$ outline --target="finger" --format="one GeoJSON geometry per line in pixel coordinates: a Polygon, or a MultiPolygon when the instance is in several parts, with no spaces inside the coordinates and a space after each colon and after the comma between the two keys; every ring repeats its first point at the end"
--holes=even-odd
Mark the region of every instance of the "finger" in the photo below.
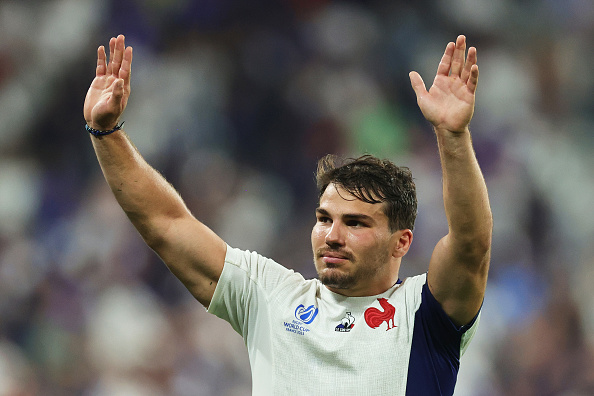
{"type": "Polygon", "coordinates": [[[474,64],[471,66],[470,76],[467,83],[467,87],[469,91],[473,94],[475,93],[477,88],[478,82],[479,70],[478,65],[474,64]]]}
{"type": "Polygon", "coordinates": [[[421,76],[417,72],[413,71],[412,70],[409,74],[410,82],[411,80],[411,85],[417,97],[417,101],[419,101],[427,92],[425,84],[421,76]]]}
{"type": "Polygon", "coordinates": [[[113,36],[110,40],[109,45],[110,51],[109,62],[107,68],[107,74],[113,74],[113,62],[115,49],[116,41],[116,40],[113,36]]]}
{"type": "Polygon", "coordinates": [[[466,43],[465,36],[459,35],[457,38],[454,52],[451,64],[451,76],[460,76],[462,69],[464,65],[466,47],[466,43]]]}
{"type": "Polygon", "coordinates": [[[119,35],[116,40],[115,45],[115,50],[113,58],[112,74],[117,77],[119,76],[121,64],[123,60],[123,56],[125,48],[125,39],[123,35],[119,35]]]}
{"type": "Polygon", "coordinates": [[[129,90],[130,86],[131,66],[133,55],[133,51],[132,47],[127,47],[124,52],[123,59],[120,69],[119,74],[119,78],[123,79],[124,83],[124,88],[129,90]]]}
{"type": "Polygon", "coordinates": [[[111,105],[117,108],[119,108],[121,102],[124,95],[124,80],[122,79],[117,79],[114,83],[111,99],[111,105]]]}
{"type": "Polygon", "coordinates": [[[449,42],[447,45],[443,55],[438,66],[437,75],[448,76],[450,70],[452,59],[454,52],[455,45],[453,42],[449,42]]]}
{"type": "Polygon", "coordinates": [[[466,62],[461,74],[461,78],[464,83],[467,83],[471,73],[472,66],[476,64],[477,62],[477,55],[476,48],[474,47],[470,47],[468,51],[466,62]]]}
{"type": "Polygon", "coordinates": [[[107,71],[105,46],[100,46],[97,51],[97,61],[96,76],[101,76],[105,75],[107,71]]]}

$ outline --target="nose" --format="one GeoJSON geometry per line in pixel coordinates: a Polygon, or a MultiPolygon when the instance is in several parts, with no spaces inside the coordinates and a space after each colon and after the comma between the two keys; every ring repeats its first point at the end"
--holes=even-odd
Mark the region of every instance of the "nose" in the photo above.
{"type": "Polygon", "coordinates": [[[334,222],[330,228],[329,228],[325,237],[325,241],[328,246],[344,246],[344,232],[342,226],[338,222],[334,222]]]}

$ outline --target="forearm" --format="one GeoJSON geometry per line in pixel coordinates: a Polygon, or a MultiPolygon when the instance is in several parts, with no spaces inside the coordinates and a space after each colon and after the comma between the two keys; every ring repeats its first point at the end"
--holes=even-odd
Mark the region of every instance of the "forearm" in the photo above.
{"type": "Polygon", "coordinates": [[[490,247],[492,227],[492,217],[486,185],[472,146],[471,136],[468,130],[462,133],[454,133],[444,130],[436,130],[443,175],[443,191],[445,211],[449,227],[448,237],[460,250],[473,254],[482,254],[487,253],[490,247]]]}
{"type": "Polygon", "coordinates": [[[180,196],[170,184],[153,168],[145,161],[123,131],[118,132],[99,138],[91,136],[92,143],[103,173],[116,199],[135,227],[150,246],[158,242],[159,238],[166,232],[170,220],[189,215],[189,212],[180,196]]]}

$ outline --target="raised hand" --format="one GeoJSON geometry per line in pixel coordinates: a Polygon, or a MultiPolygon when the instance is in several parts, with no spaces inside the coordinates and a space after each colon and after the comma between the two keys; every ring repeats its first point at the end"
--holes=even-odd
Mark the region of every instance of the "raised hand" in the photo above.
{"type": "Polygon", "coordinates": [[[87,93],[84,105],[84,117],[89,127],[99,130],[110,130],[115,127],[121,115],[125,109],[131,92],[130,85],[131,67],[133,52],[131,47],[125,47],[125,38],[122,34],[116,38],[112,37],[109,43],[110,55],[108,64],[104,45],[99,47],[97,53],[97,64],[96,75],[87,93]]]}
{"type": "Polygon", "coordinates": [[[476,48],[470,47],[466,58],[466,38],[461,35],[457,37],[456,43],[451,42],[447,45],[443,56],[438,67],[433,84],[428,92],[420,75],[414,71],[409,73],[410,80],[417,97],[417,102],[425,118],[433,124],[436,129],[457,132],[463,132],[468,130],[468,125],[473,115],[475,99],[475,93],[477,86],[479,72],[477,62],[476,48]]]}

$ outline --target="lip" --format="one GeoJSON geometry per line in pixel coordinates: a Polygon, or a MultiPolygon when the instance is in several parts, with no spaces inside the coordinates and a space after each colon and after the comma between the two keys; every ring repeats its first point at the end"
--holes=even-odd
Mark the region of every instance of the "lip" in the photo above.
{"type": "Polygon", "coordinates": [[[344,255],[339,254],[335,253],[331,253],[330,252],[322,254],[322,261],[327,264],[340,264],[344,262],[350,260],[344,255]]]}

